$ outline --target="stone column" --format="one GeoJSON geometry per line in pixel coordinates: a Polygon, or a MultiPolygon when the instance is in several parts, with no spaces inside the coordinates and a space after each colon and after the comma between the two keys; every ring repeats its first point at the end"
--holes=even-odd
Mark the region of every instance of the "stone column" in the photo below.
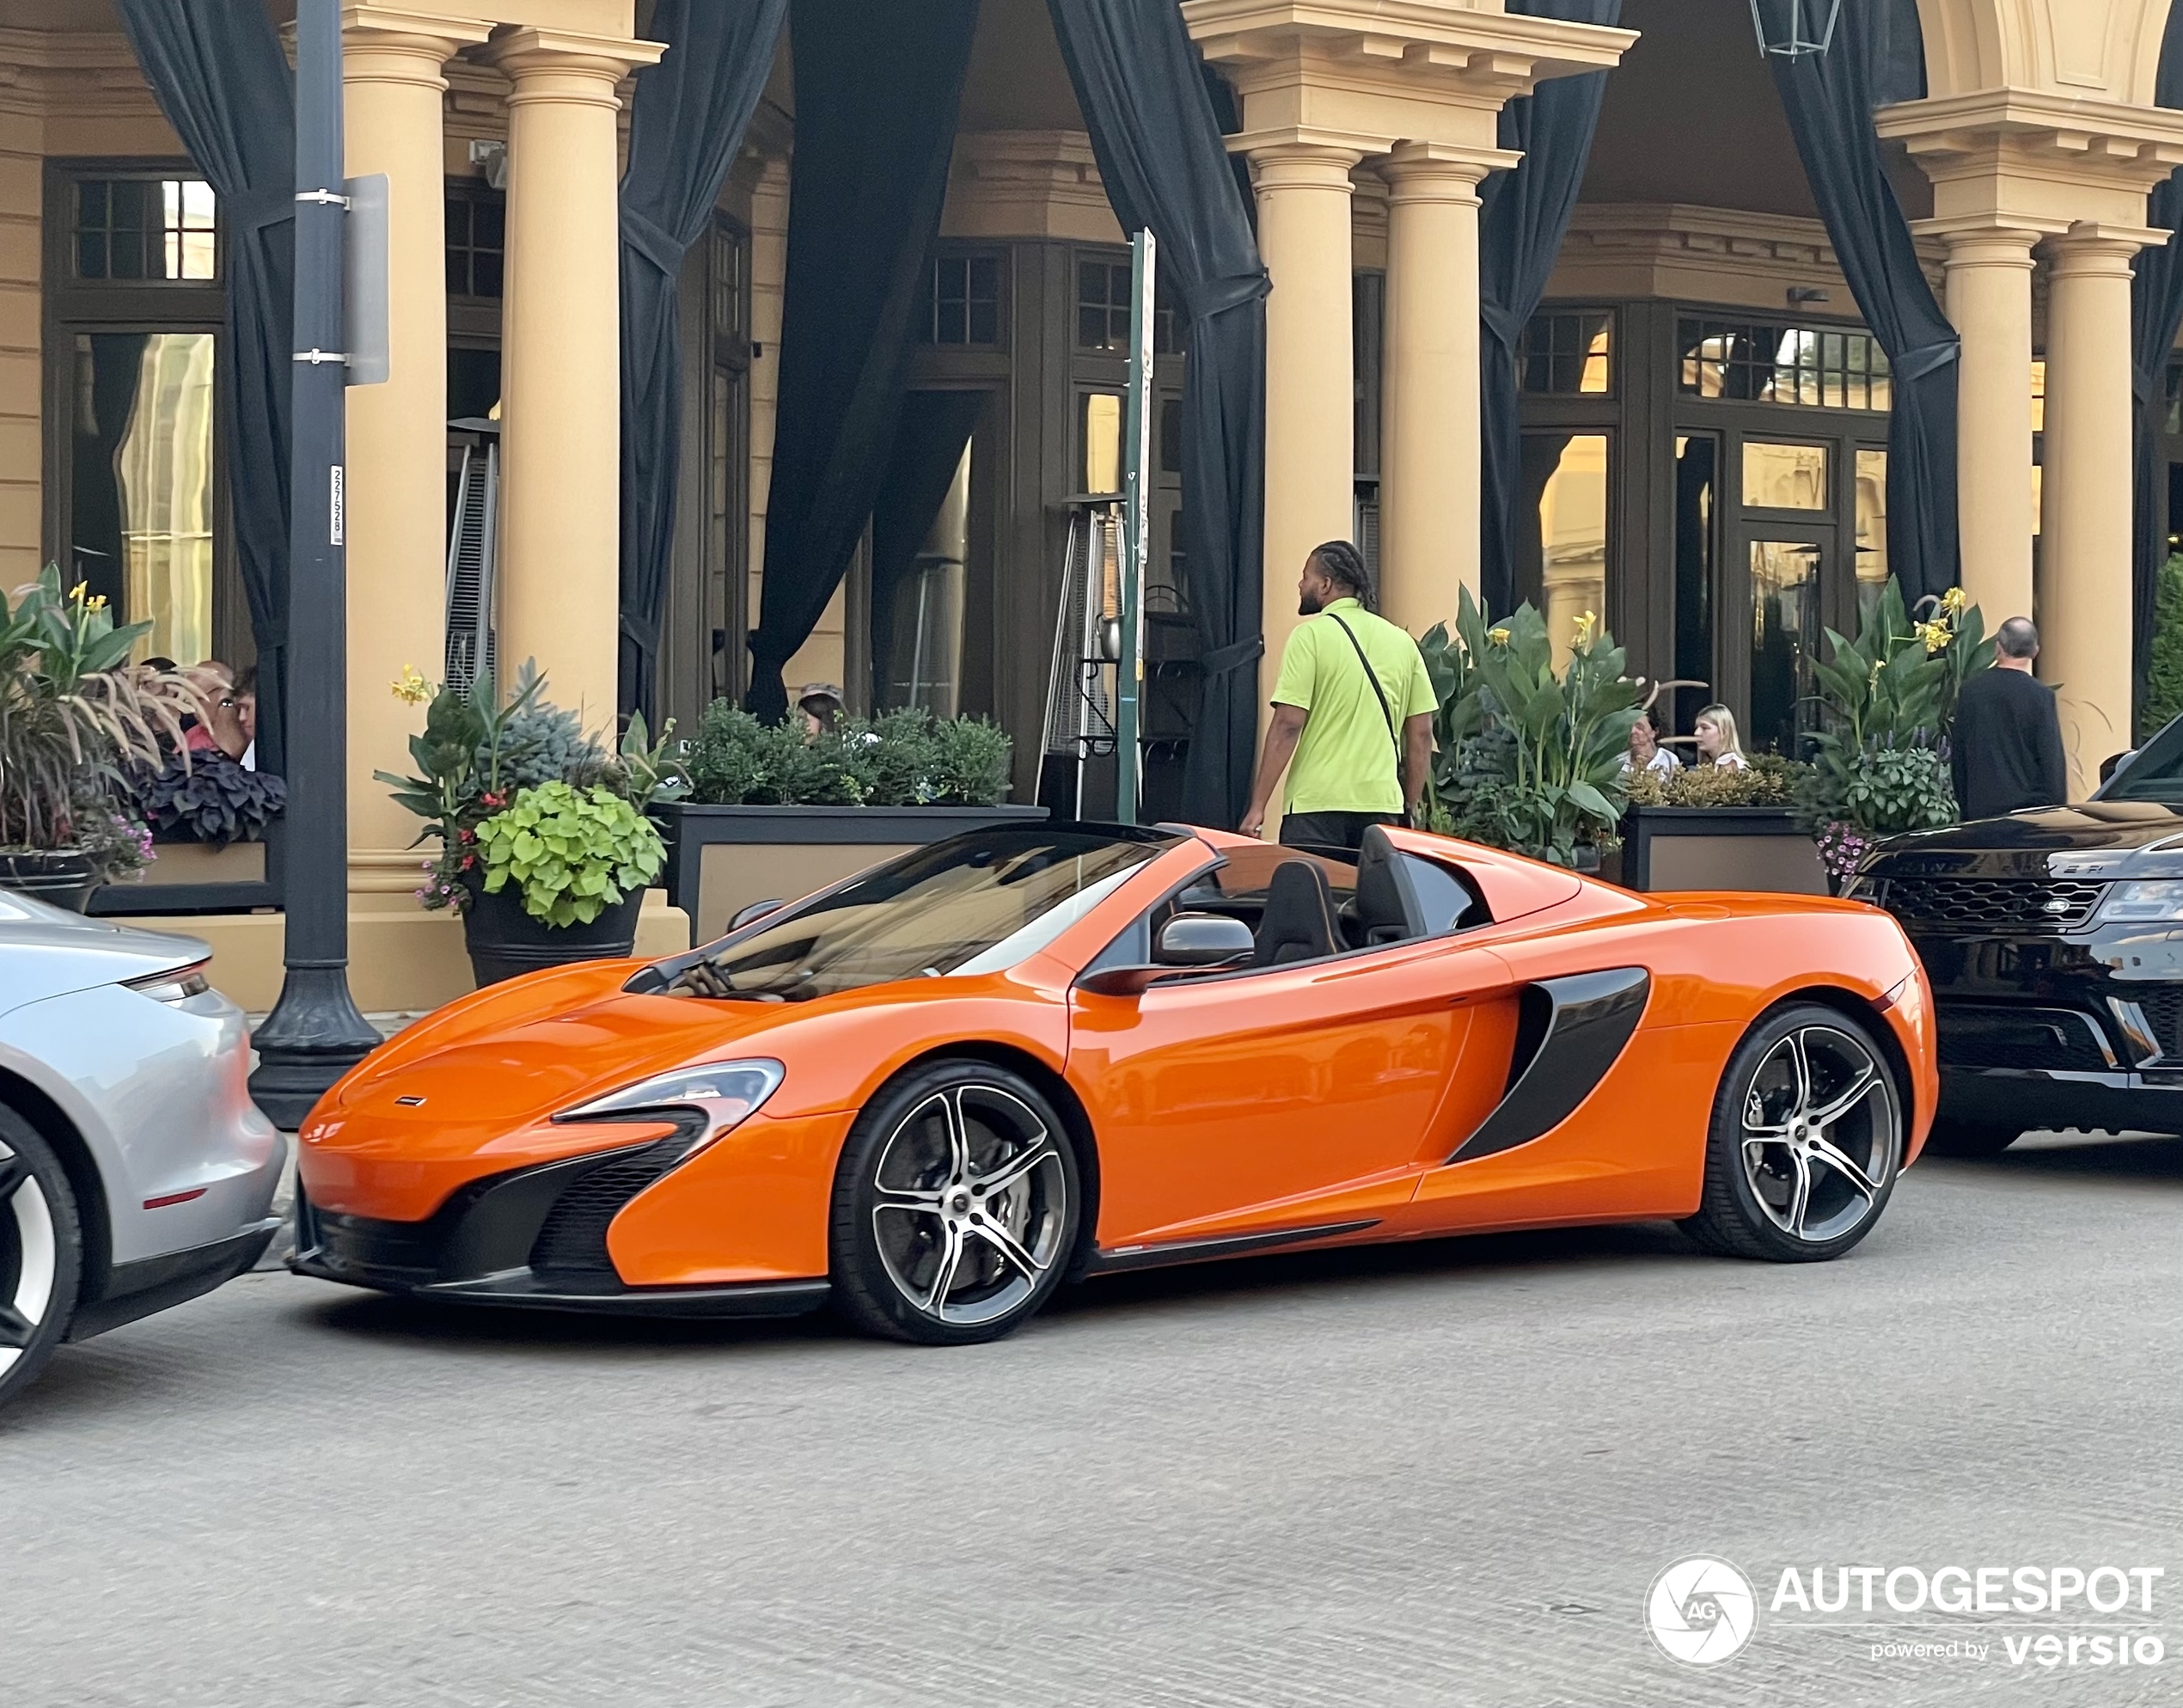
{"type": "Polygon", "coordinates": [[[510,76],[506,248],[502,345],[503,446],[498,652],[505,676],[532,658],[549,676],[549,697],[595,725],[612,720],[617,707],[619,551],[619,340],[616,82],[633,69],[657,60],[663,43],[518,27],[497,32],[486,57],[510,76]]]}
{"type": "Polygon", "coordinates": [[[444,63],[462,46],[486,40],[488,28],[371,4],[351,4],[343,9],[345,169],[352,177],[382,173],[388,178],[388,380],[349,389],[347,395],[348,817],[352,849],[351,889],[408,895],[419,884],[415,819],[394,804],[373,772],[408,770],[407,743],[418,715],[388,690],[407,666],[437,681],[443,653],[447,402],[443,106],[444,63]]]}
{"type": "Polygon", "coordinates": [[[2132,358],[2131,328],[2131,260],[2139,248],[2163,234],[2086,222],[2050,240],[2041,547],[2036,613],[2043,642],[2037,673],[2058,691],[2073,799],[2081,799],[2096,785],[2100,761],[2131,746],[2132,737],[2132,358]]]}
{"type": "Polygon", "coordinates": [[[2033,599],[2032,250],[2042,234],[2032,229],[1984,226],[1940,231],[1946,246],[1947,313],[1960,335],[1958,487],[1962,586],[1980,607],[1989,630],[2010,616],[2031,615],[2033,599]]]}
{"type": "Polygon", "coordinates": [[[1299,621],[1295,585],[1308,552],[1324,541],[1353,537],[1354,462],[1350,169],[1364,156],[1362,149],[1293,136],[1238,138],[1251,162],[1257,197],[1259,248],[1274,285],[1268,303],[1265,457],[1265,530],[1263,602],[1265,659],[1260,668],[1261,702],[1269,695],[1285,641],[1299,621]]]}
{"type": "Polygon", "coordinates": [[[1380,591],[1382,614],[1415,634],[1455,616],[1459,586],[1477,593],[1480,584],[1481,466],[1478,183],[1489,171],[1514,165],[1518,155],[1411,141],[1399,144],[1379,165],[1390,187],[1380,509],[1380,591]]]}

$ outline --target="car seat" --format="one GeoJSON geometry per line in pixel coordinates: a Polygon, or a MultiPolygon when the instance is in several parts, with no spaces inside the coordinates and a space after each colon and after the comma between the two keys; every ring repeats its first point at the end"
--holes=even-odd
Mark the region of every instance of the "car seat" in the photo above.
{"type": "Polygon", "coordinates": [[[1426,924],[1414,899],[1406,891],[1396,873],[1396,852],[1383,827],[1375,824],[1367,828],[1361,840],[1354,903],[1344,914],[1354,946],[1365,947],[1394,943],[1426,935],[1426,924]]]}
{"type": "Polygon", "coordinates": [[[1268,888],[1266,903],[1256,935],[1251,966],[1263,967],[1330,956],[1341,946],[1330,886],[1324,870],[1316,861],[1292,859],[1276,866],[1268,888]]]}

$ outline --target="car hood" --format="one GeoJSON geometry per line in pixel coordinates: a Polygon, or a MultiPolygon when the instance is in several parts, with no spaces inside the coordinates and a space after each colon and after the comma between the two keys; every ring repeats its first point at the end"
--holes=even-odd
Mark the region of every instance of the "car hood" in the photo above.
{"type": "Polygon", "coordinates": [[[1881,877],[1955,876],[2101,878],[2119,876],[2183,877],[2183,813],[2155,802],[2092,801],[2072,806],[2035,809],[1895,838],[1885,844],[1868,870],[1881,877]]]}
{"type": "Polygon", "coordinates": [[[200,939],[119,926],[69,912],[12,892],[0,891],[0,1013],[78,990],[147,976],[206,960],[211,951],[200,939]]]}

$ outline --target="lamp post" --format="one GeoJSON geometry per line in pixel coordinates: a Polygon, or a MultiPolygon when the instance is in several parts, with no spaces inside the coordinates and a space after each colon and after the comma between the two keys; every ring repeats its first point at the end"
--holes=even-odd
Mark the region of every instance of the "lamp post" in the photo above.
{"type": "Polygon", "coordinates": [[[254,1099],[280,1128],[296,1129],[322,1092],[382,1040],[356,1007],[347,984],[345,678],[344,254],[348,204],[343,174],[340,0],[300,0],[297,9],[296,95],[297,150],[289,627],[285,694],[289,793],[284,853],[285,975],[280,997],[255,1039],[260,1062],[249,1083],[254,1099]]]}
{"type": "Polygon", "coordinates": [[[1827,52],[1839,20],[1843,0],[1750,0],[1753,21],[1762,53],[1790,58],[1827,52]]]}

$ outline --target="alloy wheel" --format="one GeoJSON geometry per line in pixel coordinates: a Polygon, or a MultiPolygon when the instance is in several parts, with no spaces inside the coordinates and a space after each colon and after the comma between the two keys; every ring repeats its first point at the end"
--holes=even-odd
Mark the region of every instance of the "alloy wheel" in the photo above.
{"type": "Polygon", "coordinates": [[[58,1270],[58,1248],[51,1207],[28,1158],[0,1140],[0,1374],[4,1374],[21,1356],[35,1338],[52,1303],[58,1270]]]}
{"type": "Polygon", "coordinates": [[[952,1326],[975,1326],[1006,1316],[1035,1292],[1061,1257],[1067,1216],[1068,1178],[1060,1148],[1039,1115],[1019,1098],[997,1087],[968,1082],[937,1091],[911,1109],[882,1145],[873,1179],[871,1217],[875,1245],[889,1280],[910,1307],[932,1320],[952,1326]]]}
{"type": "Polygon", "coordinates": [[[1743,1097],[1740,1156],[1747,1184],[1760,1209],[1782,1233],[1816,1245],[1839,1239],[1874,1215],[1901,1154],[1901,1123],[1891,1078],[1862,1040],[1832,1025],[1801,1025],[1781,1038],[1758,1062],[1743,1097]]]}

